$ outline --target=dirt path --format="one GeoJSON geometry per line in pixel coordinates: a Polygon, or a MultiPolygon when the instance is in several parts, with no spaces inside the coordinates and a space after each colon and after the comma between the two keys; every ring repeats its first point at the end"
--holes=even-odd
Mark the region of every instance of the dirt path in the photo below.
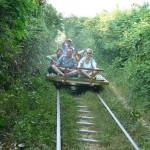
{"type": "MultiPolygon", "coordinates": [[[[78,120],[78,122],[86,122],[88,123],[93,122],[93,118],[92,120],[93,115],[91,111],[89,111],[88,106],[87,107],[85,101],[81,98],[76,98],[76,99],[78,102],[78,107],[80,108],[78,108],[80,112],[78,112],[79,117],[80,116],[78,120]],[[83,111],[88,111],[86,112],[83,111]],[[91,117],[89,118],[86,117],[91,117]]],[[[105,148],[98,142],[83,142],[82,140],[82,150],[104,150],[105,148]]],[[[97,135],[94,135],[99,133],[80,133],[80,138],[83,139],[91,139],[96,140],[95,137],[97,135]]],[[[80,125],[81,130],[95,131],[97,132],[94,125],[80,125]]]]}
{"type": "MultiPolygon", "coordinates": [[[[111,83],[111,85],[109,86],[114,93],[118,99],[119,100],[121,101],[126,109],[132,109],[129,105],[126,99],[123,95],[117,88],[116,86],[111,83]]],[[[146,128],[150,130],[150,127],[148,123],[145,119],[141,117],[138,121],[146,128]]]]}

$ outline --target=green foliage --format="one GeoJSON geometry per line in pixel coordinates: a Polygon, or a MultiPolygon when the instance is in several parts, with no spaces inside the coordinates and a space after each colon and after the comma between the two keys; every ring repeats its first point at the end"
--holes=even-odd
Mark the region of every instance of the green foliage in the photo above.
{"type": "Polygon", "coordinates": [[[11,142],[16,141],[19,143],[23,142],[27,148],[35,149],[37,147],[40,149],[45,148],[50,149],[55,149],[55,137],[56,117],[54,88],[51,84],[45,82],[46,65],[45,56],[50,53],[56,48],[54,44],[55,38],[57,34],[57,28],[61,29],[61,15],[50,5],[45,4],[41,1],[33,0],[11,0],[9,1],[5,0],[1,0],[0,3],[0,95],[1,93],[0,102],[0,131],[1,139],[5,142],[6,140],[11,142]]]}
{"type": "Polygon", "coordinates": [[[150,44],[149,40],[150,30],[149,7],[148,3],[143,5],[144,6],[140,6],[133,9],[124,11],[116,10],[110,13],[106,12],[102,13],[98,15],[94,18],[87,21],[87,29],[91,30],[93,34],[93,38],[95,43],[96,48],[95,55],[99,63],[105,64],[105,66],[109,65],[109,74],[114,77],[123,88],[127,87],[129,95],[132,100],[132,103],[135,103],[140,106],[142,102],[144,106],[149,106],[150,87],[149,86],[150,82],[149,80],[150,70],[149,66],[150,60],[150,48],[149,50],[150,44]]]}
{"type": "Polygon", "coordinates": [[[115,79],[118,84],[122,85],[122,89],[124,88],[126,92],[130,98],[130,102],[140,106],[141,106],[142,102],[145,108],[149,108],[149,97],[150,89],[149,85],[150,85],[149,80],[150,70],[149,66],[150,60],[150,44],[149,40],[150,30],[149,5],[145,3],[141,6],[136,7],[130,10],[125,10],[123,11],[119,10],[115,10],[112,12],[104,12],[99,14],[93,18],[77,18],[75,15],[65,19],[64,29],[67,37],[72,38],[76,49],[83,49],[87,47],[91,47],[94,51],[94,56],[96,60],[100,66],[105,66],[109,70],[108,74],[115,79]]]}
{"type": "MultiPolygon", "coordinates": [[[[44,80],[47,68],[45,56],[54,52],[56,48],[55,40],[58,30],[64,30],[67,38],[71,38],[76,49],[83,49],[89,47],[93,49],[95,58],[100,65],[104,64],[109,76],[113,77],[117,84],[122,86],[122,89],[126,92],[130,102],[135,106],[134,110],[121,112],[123,106],[114,100],[112,100],[113,108],[121,116],[119,116],[124,122],[124,116],[128,116],[128,120],[126,120],[125,125],[139,142],[139,145],[143,148],[149,148],[148,139],[146,130],[142,129],[143,134],[139,133],[141,128],[137,120],[143,115],[142,109],[148,114],[150,105],[149,99],[150,89],[150,56],[150,44],[149,39],[150,31],[149,4],[137,7],[133,9],[124,11],[116,10],[112,12],[104,12],[93,18],[79,18],[72,16],[68,18],[64,18],[64,23],[61,15],[50,5],[45,4],[42,0],[1,0],[0,3],[0,95],[0,138],[10,141],[25,142],[26,149],[55,149],[56,113],[56,100],[54,87],[44,80]],[[138,105],[140,109],[135,108],[138,105]]],[[[77,145],[75,141],[76,133],[75,129],[77,128],[75,124],[76,108],[76,102],[63,91],[65,93],[62,97],[61,103],[63,120],[62,124],[63,134],[63,148],[68,149],[78,149],[77,145]]],[[[109,142],[114,140],[108,134],[118,135],[118,130],[115,132],[115,125],[109,124],[114,130],[104,130],[105,136],[100,137],[102,144],[109,146],[109,142]]],[[[106,123],[108,118],[103,118],[106,123]]],[[[105,109],[101,114],[105,115],[105,109]]],[[[148,115],[145,115],[148,119],[148,115]]]]}
{"type": "MultiPolygon", "coordinates": [[[[81,46],[87,47],[91,47],[94,51],[94,56],[99,65],[103,67],[109,78],[110,82],[114,82],[120,90],[125,96],[129,103],[133,109],[122,112],[123,105],[120,105],[120,103],[116,102],[116,99],[110,98],[110,104],[118,115],[124,124],[125,128],[128,129],[142,149],[149,149],[147,129],[143,128],[139,122],[139,118],[140,120],[142,115],[147,122],[148,125],[150,120],[149,113],[150,103],[149,99],[150,95],[150,66],[150,38],[149,40],[150,31],[149,4],[144,4],[143,6],[139,6],[132,9],[123,11],[119,10],[115,10],[112,12],[104,12],[100,14],[93,18],[84,18],[84,21],[80,18],[73,17],[67,18],[65,25],[65,31],[68,37],[76,40],[75,47],[81,46]],[[127,120],[125,116],[127,116],[127,120]]],[[[120,141],[120,137],[122,137],[116,130],[112,131],[109,127],[105,131],[106,125],[104,126],[100,121],[99,126],[101,127],[100,131],[104,131],[105,136],[101,136],[100,139],[105,146],[109,149],[110,141],[115,144],[113,145],[114,149],[117,149],[115,142],[120,141]],[[109,136],[110,134],[117,135],[116,141],[109,136]]],[[[105,112],[101,112],[100,118],[96,121],[103,119],[106,123],[108,118],[105,114],[105,112]],[[106,116],[105,118],[102,116],[106,116]]],[[[127,147],[122,148],[125,149],[129,149],[128,145],[127,147]]],[[[90,100],[95,99],[90,96],[90,100]]],[[[115,127],[111,122],[111,127],[115,127]]],[[[98,108],[99,111],[103,108],[98,108]]],[[[94,105],[91,103],[88,105],[94,105]]]]}
{"type": "MultiPolygon", "coordinates": [[[[98,99],[95,94],[88,92],[84,95],[85,104],[86,103],[89,108],[92,112],[95,117],[94,122],[96,122],[96,129],[98,130],[99,134],[97,134],[97,137],[100,141],[101,146],[102,146],[109,150],[112,149],[123,149],[121,150],[128,149],[132,149],[132,146],[131,146],[126,138],[108,112],[104,107],[103,105],[98,99]]],[[[106,97],[105,101],[109,107],[115,114],[115,115],[121,122],[125,128],[126,130],[127,128],[129,133],[130,131],[130,129],[133,128],[136,130],[135,124],[134,117],[128,117],[130,116],[126,114],[130,112],[128,110],[124,109],[123,105],[118,101],[114,95],[111,94],[113,93],[107,90],[109,89],[106,89],[104,93],[102,91],[101,95],[105,94],[105,98],[106,97]]]]}
{"type": "Polygon", "coordinates": [[[64,23],[64,33],[66,34],[67,38],[71,38],[73,40],[73,44],[75,48],[75,49],[80,50],[82,50],[89,47],[93,48],[92,47],[93,41],[91,37],[91,33],[86,29],[86,24],[87,18],[81,17],[83,18],[77,18],[76,16],[72,16],[68,18],[65,18],[64,23]]]}
{"type": "MultiPolygon", "coordinates": [[[[24,143],[26,149],[55,149],[56,143],[56,114],[57,116],[56,107],[56,91],[53,85],[49,82],[45,80],[45,74],[36,77],[31,76],[23,80],[19,80],[6,92],[1,90],[0,107],[1,105],[0,114],[0,131],[2,142],[8,141],[11,143],[16,141],[18,143],[24,143]]],[[[76,140],[76,134],[77,134],[76,130],[77,126],[76,122],[77,104],[73,97],[69,95],[68,91],[62,89],[61,93],[61,119],[62,137],[63,141],[62,144],[64,149],[73,149],[78,147],[76,140]]]]}
{"type": "Polygon", "coordinates": [[[57,29],[61,27],[61,17],[51,5],[43,4],[34,0],[29,0],[25,1],[21,0],[12,0],[8,1],[4,0],[0,2],[0,15],[1,13],[0,20],[0,48],[1,46],[0,53],[1,53],[0,58],[1,71],[0,72],[0,87],[7,90],[16,78],[21,78],[27,74],[32,72],[32,70],[38,67],[42,58],[43,61],[43,56],[47,55],[51,51],[50,48],[54,49],[54,39],[57,34],[57,29]]]}
{"type": "MultiPolygon", "coordinates": [[[[97,134],[97,137],[100,141],[101,146],[102,146],[109,150],[112,149],[118,149],[116,150],[123,149],[121,150],[128,149],[132,149],[132,147],[118,126],[112,118],[101,102],[98,99],[95,94],[88,92],[83,96],[85,102],[95,117],[94,122],[96,122],[96,128],[99,132],[99,134],[97,134]],[[123,143],[120,147],[120,142],[123,143]]],[[[142,133],[141,130],[142,126],[138,123],[137,124],[137,119],[140,118],[139,114],[137,111],[133,110],[125,109],[123,105],[109,89],[104,90],[106,91],[101,93],[105,99],[105,101],[109,107],[113,112],[127,131],[136,142],[140,148],[146,148],[147,143],[143,141],[143,132],[147,140],[148,138],[149,133],[146,134],[146,130],[142,130],[142,133]],[[137,134],[134,133],[138,132],[139,139],[136,138],[137,134]]]]}
{"type": "Polygon", "coordinates": [[[77,103],[75,99],[73,99],[73,97],[69,95],[68,96],[68,91],[64,90],[60,92],[62,93],[61,100],[61,117],[63,118],[61,122],[62,126],[61,128],[62,130],[62,139],[63,139],[62,143],[63,147],[62,148],[67,150],[74,149],[78,149],[77,140],[76,142],[77,134],[76,130],[77,128],[76,120],[77,114],[77,103]]]}
{"type": "Polygon", "coordinates": [[[51,84],[40,77],[29,78],[27,81],[21,82],[23,81],[18,81],[11,89],[11,91],[1,93],[2,99],[0,100],[1,108],[0,114],[1,118],[1,135],[3,136],[4,140],[13,141],[15,140],[19,143],[25,143],[25,146],[30,148],[33,147],[41,147],[42,149],[43,144],[45,144],[53,149],[54,149],[55,145],[56,144],[52,141],[55,141],[56,123],[56,96],[54,90],[55,90],[53,86],[51,84]],[[6,135],[7,132],[7,137],[6,135]]]}

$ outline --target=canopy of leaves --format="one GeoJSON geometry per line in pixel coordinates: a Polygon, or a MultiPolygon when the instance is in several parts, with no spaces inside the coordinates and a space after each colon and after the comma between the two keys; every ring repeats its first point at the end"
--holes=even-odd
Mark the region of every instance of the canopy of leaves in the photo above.
{"type": "MultiPolygon", "coordinates": [[[[45,149],[48,147],[54,149],[55,143],[48,146],[42,144],[44,143],[49,144],[49,139],[54,140],[55,128],[55,106],[55,100],[54,102],[55,97],[53,97],[54,92],[50,92],[54,90],[51,85],[45,81],[45,72],[47,65],[43,64],[47,54],[52,53],[56,47],[54,43],[58,28],[61,31],[61,22],[62,17],[52,6],[45,3],[41,0],[0,0],[0,96],[0,138],[2,143],[0,145],[6,142],[19,142],[26,141],[26,146],[34,149],[37,145],[36,144],[37,142],[39,147],[41,146],[45,149]],[[47,126],[45,125],[49,126],[43,130],[43,126],[47,126]],[[49,102],[49,97],[52,99],[49,102]],[[41,77],[38,77],[40,73],[41,77]],[[49,133],[51,130],[51,136],[49,133]]],[[[5,149],[11,149],[10,147],[5,149]]]]}
{"type": "Polygon", "coordinates": [[[130,97],[134,99],[144,99],[145,103],[143,104],[149,106],[148,98],[150,93],[150,78],[149,80],[150,72],[150,48],[149,50],[150,44],[150,15],[149,6],[147,2],[141,6],[137,5],[130,10],[124,10],[124,11],[117,9],[112,12],[108,12],[104,11],[105,12],[99,14],[93,18],[79,18],[75,16],[70,17],[65,19],[64,26],[64,31],[67,36],[73,40],[74,45],[76,49],[80,50],[89,47],[94,50],[94,55],[98,63],[104,64],[113,70],[114,77],[120,75],[120,78],[124,79],[124,85],[127,84],[127,87],[130,89],[131,95],[130,97]]]}
{"type": "Polygon", "coordinates": [[[111,13],[105,12],[96,16],[96,17],[88,20],[87,25],[88,29],[93,33],[93,37],[95,44],[96,48],[95,52],[98,60],[104,60],[105,64],[108,64],[112,66],[114,71],[114,75],[119,76],[115,72],[119,72],[120,69],[122,74],[126,80],[125,82],[130,86],[132,93],[132,96],[139,99],[140,97],[146,101],[145,105],[149,105],[148,99],[150,92],[150,78],[149,80],[150,72],[150,48],[149,50],[150,44],[150,13],[148,4],[144,4],[143,6],[139,6],[132,9],[123,11],[117,10],[111,13]]]}
{"type": "Polygon", "coordinates": [[[58,28],[61,29],[61,15],[57,13],[57,11],[50,5],[42,3],[42,1],[30,0],[25,1],[21,0],[12,0],[8,1],[6,0],[2,0],[0,3],[0,67],[1,65],[0,74],[0,87],[7,89],[9,86],[9,84],[12,84],[14,79],[25,75],[29,73],[35,68],[39,65],[40,59],[46,54],[50,52],[50,45],[51,47],[51,52],[55,47],[54,43],[55,37],[57,33],[58,28]]]}

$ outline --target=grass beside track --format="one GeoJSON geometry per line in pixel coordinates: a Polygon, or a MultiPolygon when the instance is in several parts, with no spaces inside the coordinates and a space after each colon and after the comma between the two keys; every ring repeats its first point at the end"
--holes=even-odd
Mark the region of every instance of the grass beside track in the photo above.
{"type": "MultiPolygon", "coordinates": [[[[52,150],[56,149],[56,128],[57,122],[56,117],[57,119],[56,100],[56,90],[52,83],[45,81],[44,77],[42,78],[38,77],[34,77],[27,82],[23,83],[18,82],[8,91],[0,91],[1,96],[0,99],[0,149],[11,149],[11,146],[16,145],[23,144],[25,150],[52,150]]],[[[68,90],[63,90],[63,88],[60,92],[61,118],[61,123],[62,149],[69,150],[78,149],[76,138],[76,115],[77,111],[76,102],[70,94],[68,90]]]]}
{"type": "MultiPolygon", "coordinates": [[[[99,135],[98,133],[98,138],[100,141],[103,147],[108,150],[117,150],[134,149],[127,139],[118,126],[114,121],[97,97],[95,93],[87,92],[84,96],[84,98],[87,103],[87,104],[94,114],[96,116],[95,121],[97,124],[97,129],[100,133],[99,135]]],[[[134,108],[132,109],[126,109],[109,88],[105,88],[105,89],[101,94],[102,98],[103,97],[107,104],[124,127],[134,140],[138,146],[142,149],[150,149],[150,145],[149,140],[150,131],[146,128],[144,128],[140,122],[139,123],[137,115],[138,114],[134,113],[134,108]]]]}
{"type": "MultiPolygon", "coordinates": [[[[26,81],[20,83],[16,83],[9,91],[0,91],[1,96],[0,105],[1,106],[0,113],[0,148],[3,143],[10,148],[10,144],[18,144],[23,143],[25,146],[24,150],[32,150],[36,149],[51,150],[55,149],[56,145],[56,91],[54,86],[50,83],[44,80],[44,78],[37,77],[29,80],[28,82],[26,81]]],[[[112,149],[117,150],[132,149],[132,147],[125,137],[121,131],[114,122],[108,113],[102,105],[98,99],[95,93],[87,92],[81,96],[85,101],[96,117],[95,122],[97,122],[97,128],[96,130],[100,131],[98,138],[101,142],[102,147],[108,150],[112,149]]],[[[129,109],[125,108],[121,102],[117,98],[115,94],[111,90],[108,85],[101,94],[104,99],[110,108],[118,118],[125,128],[131,135],[140,148],[145,150],[150,149],[150,145],[149,140],[150,131],[146,128],[144,128],[138,120],[139,118],[138,112],[134,109],[129,109]]],[[[60,93],[61,113],[62,149],[67,150],[82,150],[79,144],[76,139],[78,136],[76,130],[80,127],[76,124],[77,116],[77,102],[74,97],[70,93],[67,89],[61,89],[60,93]]]]}
{"type": "Polygon", "coordinates": [[[62,144],[62,149],[67,150],[71,150],[80,149],[78,143],[76,139],[77,137],[77,131],[78,125],[76,124],[77,108],[77,102],[71,94],[69,90],[63,89],[60,92],[60,99],[61,115],[61,128],[62,144]]]}

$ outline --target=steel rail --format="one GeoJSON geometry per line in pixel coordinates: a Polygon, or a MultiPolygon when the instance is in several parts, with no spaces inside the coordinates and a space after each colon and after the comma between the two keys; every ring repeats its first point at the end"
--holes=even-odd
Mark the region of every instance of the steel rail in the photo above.
{"type": "Polygon", "coordinates": [[[57,139],[56,146],[56,150],[61,150],[61,135],[60,122],[60,99],[59,90],[57,90],[57,139]]]}
{"type": "Polygon", "coordinates": [[[100,96],[101,95],[97,94],[98,97],[102,103],[111,115],[120,128],[128,139],[132,145],[135,149],[136,150],[140,150],[136,143],[134,141],[129,134],[121,124],[117,118],[110,109],[104,101],[100,96]]]}

